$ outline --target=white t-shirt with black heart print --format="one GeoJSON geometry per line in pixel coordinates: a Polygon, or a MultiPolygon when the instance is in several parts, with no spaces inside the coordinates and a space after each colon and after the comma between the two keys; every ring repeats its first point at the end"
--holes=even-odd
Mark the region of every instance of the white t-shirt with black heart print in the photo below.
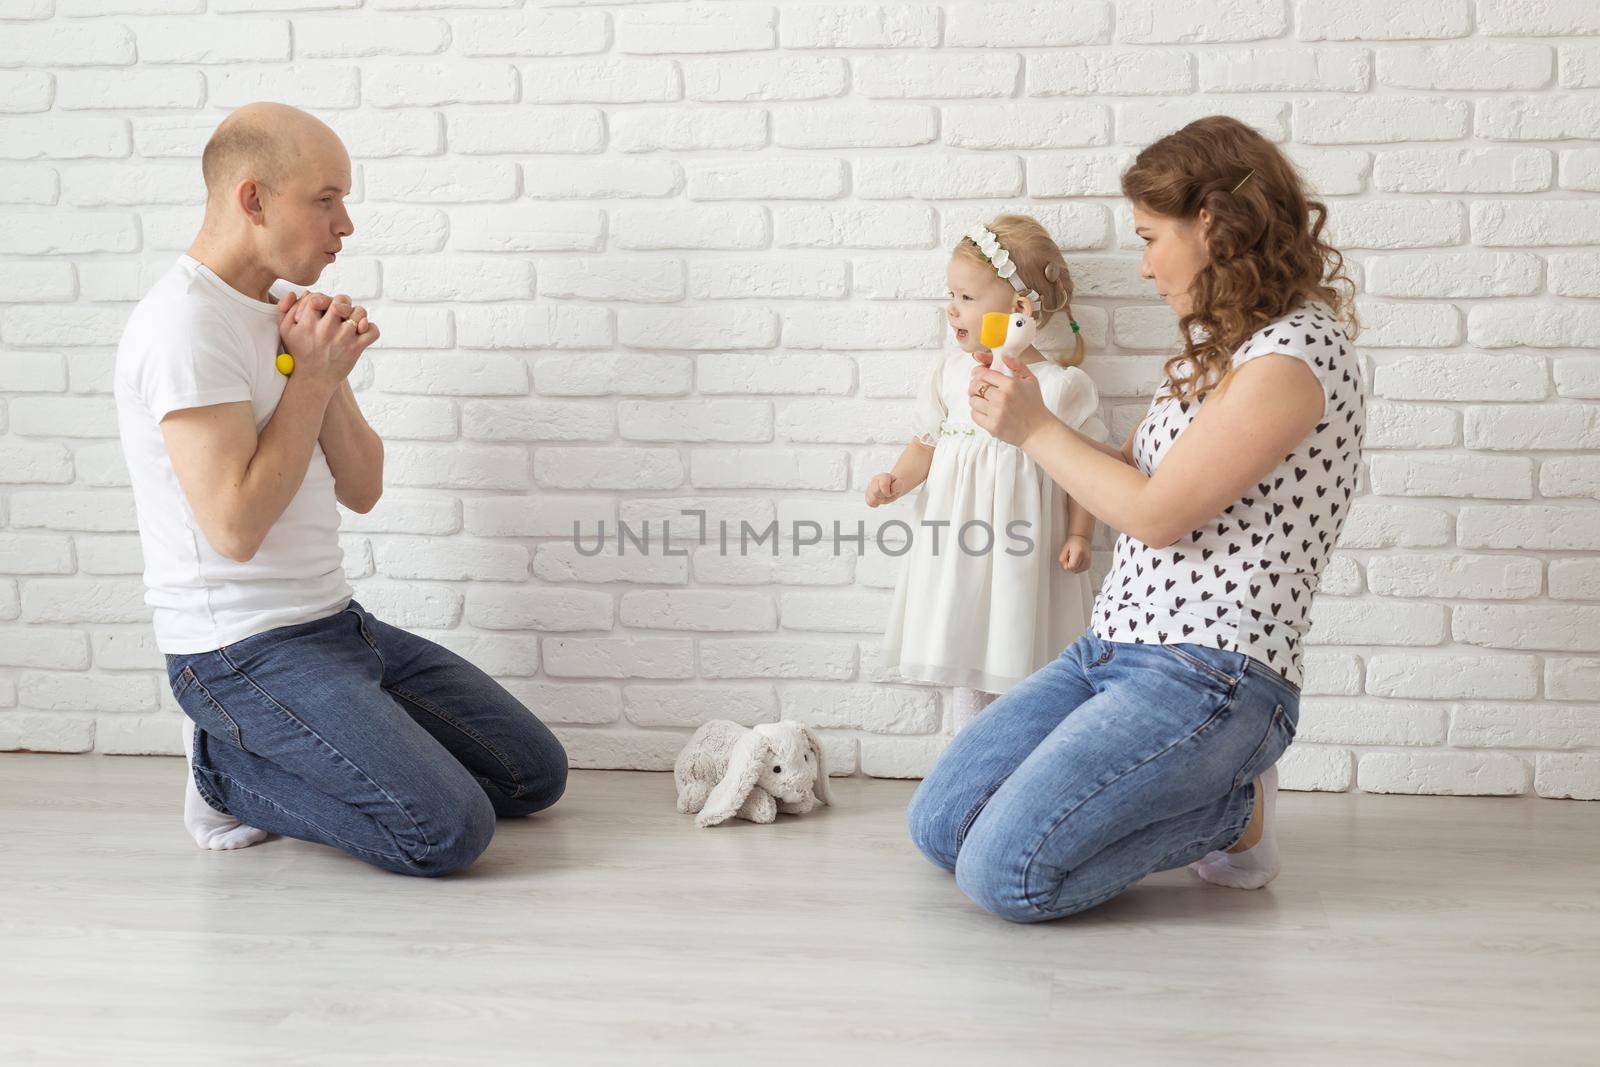
{"type": "MultiPolygon", "coordinates": [[[[1335,315],[1325,306],[1310,303],[1254,333],[1234,354],[1233,367],[1268,354],[1284,354],[1305,362],[1321,382],[1326,400],[1322,419],[1276,469],[1213,519],[1166,549],[1154,549],[1124,533],[1116,539],[1113,564],[1094,603],[1091,628],[1106,641],[1170,644],[1195,643],[1243,653],[1271,667],[1296,688],[1301,684],[1303,644],[1312,597],[1347,514],[1357,482],[1366,417],[1366,390],[1356,353],[1335,315]]],[[[1163,382],[1135,436],[1133,458],[1142,472],[1150,476],[1205,401],[1175,400],[1163,382]]]]}

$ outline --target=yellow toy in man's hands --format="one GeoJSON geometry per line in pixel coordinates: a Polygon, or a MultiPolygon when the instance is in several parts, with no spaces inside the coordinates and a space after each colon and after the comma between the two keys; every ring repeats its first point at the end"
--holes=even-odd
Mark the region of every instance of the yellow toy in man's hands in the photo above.
{"type": "Polygon", "coordinates": [[[275,362],[276,368],[282,375],[287,376],[292,375],[295,364],[294,358],[291,353],[284,352],[277,355],[275,362]]]}

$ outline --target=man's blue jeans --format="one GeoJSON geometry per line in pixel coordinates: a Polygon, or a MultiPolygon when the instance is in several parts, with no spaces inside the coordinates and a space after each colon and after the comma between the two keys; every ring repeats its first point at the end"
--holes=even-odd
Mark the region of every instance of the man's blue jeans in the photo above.
{"type": "Polygon", "coordinates": [[[982,908],[1015,922],[1042,921],[1083,911],[1115,896],[1147,874],[1181,866],[1235,843],[1243,834],[1255,801],[1253,779],[1273,764],[1292,740],[1298,721],[1299,691],[1274,670],[1243,654],[1191,644],[1167,645],[1107,642],[1090,633],[992,704],[955,738],[918,789],[907,812],[911,837],[928,859],[955,873],[958,886],[982,908]]]}
{"type": "Polygon", "coordinates": [[[180,706],[197,725],[192,759],[197,789],[206,802],[256,828],[332,846],[385,870],[434,877],[463,869],[479,857],[492,838],[495,816],[522,817],[550,806],[564,793],[568,762],[560,742],[532,713],[481,670],[434,643],[379,621],[353,600],[345,610],[322,620],[274,629],[206,653],[167,657],[169,680],[180,706]]]}

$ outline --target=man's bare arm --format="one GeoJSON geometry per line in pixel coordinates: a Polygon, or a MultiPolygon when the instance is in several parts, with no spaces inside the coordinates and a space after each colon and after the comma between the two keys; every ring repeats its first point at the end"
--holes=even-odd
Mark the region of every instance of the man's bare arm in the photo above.
{"type": "Polygon", "coordinates": [[[379,336],[375,327],[360,331],[348,318],[317,313],[283,330],[283,341],[297,361],[273,415],[258,436],[250,403],[238,402],[170,412],[160,424],[175,474],[205,538],[219,554],[241,562],[250,560],[301,486],[331,402],[364,350],[379,336]]]}
{"type": "Polygon", "coordinates": [[[384,446],[380,437],[364,419],[350,386],[345,381],[328,404],[319,440],[335,480],[336,497],[340,504],[358,513],[368,513],[380,499],[383,489],[384,446]]]}
{"type": "MultiPolygon", "coordinates": [[[[336,499],[344,506],[359,513],[370,512],[382,495],[384,447],[381,439],[366,421],[347,381],[334,394],[328,406],[319,440],[335,482],[336,499]]],[[[283,312],[284,328],[291,329],[309,313],[326,312],[354,321],[358,336],[377,330],[377,325],[369,320],[365,308],[354,306],[346,294],[330,297],[312,291],[296,299],[286,300],[283,312]]]]}
{"type": "Polygon", "coordinates": [[[173,469],[205,538],[220,555],[241,562],[249,561],[299,489],[306,474],[328,402],[328,391],[291,379],[274,414],[258,438],[249,401],[174,411],[160,423],[173,469]]]}

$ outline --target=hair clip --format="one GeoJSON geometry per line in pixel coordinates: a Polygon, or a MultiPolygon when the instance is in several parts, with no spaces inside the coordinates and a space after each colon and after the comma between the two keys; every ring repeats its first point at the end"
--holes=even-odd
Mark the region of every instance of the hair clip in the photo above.
{"type": "Polygon", "coordinates": [[[1238,192],[1241,187],[1253,177],[1255,170],[1253,167],[1233,188],[1230,192],[1230,194],[1238,192]]]}

